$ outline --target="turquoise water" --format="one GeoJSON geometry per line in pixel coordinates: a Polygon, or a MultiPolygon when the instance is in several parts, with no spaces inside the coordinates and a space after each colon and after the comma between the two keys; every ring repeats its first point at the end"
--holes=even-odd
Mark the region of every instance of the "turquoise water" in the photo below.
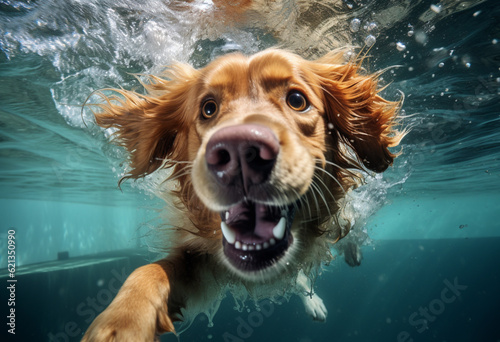
{"type": "MultiPolygon", "coordinates": [[[[278,2],[271,15],[261,14],[237,25],[223,20],[212,21],[211,1],[195,1],[185,8],[174,1],[79,1],[75,0],[0,1],[0,218],[0,267],[7,267],[7,230],[16,230],[18,269],[34,263],[56,260],[58,252],[67,251],[71,257],[131,248],[148,249],[143,233],[155,228],[161,202],[152,195],[153,180],[125,183],[120,192],[116,183],[125,170],[123,151],[107,144],[102,132],[91,124],[90,114],[80,108],[91,92],[104,87],[139,87],[131,73],[153,72],[175,60],[202,66],[220,54],[237,49],[249,54],[277,44],[311,58],[339,44],[372,45],[366,65],[371,71],[396,66],[384,73],[385,96],[396,100],[404,93],[404,124],[412,129],[403,142],[403,153],[383,176],[372,179],[355,194],[353,206],[360,212],[355,229],[369,233],[362,266],[351,270],[339,259],[327,268],[316,284],[316,291],[324,298],[330,313],[326,324],[313,324],[304,314],[299,300],[274,306],[268,316],[251,308],[242,312],[234,311],[232,299],[226,298],[210,329],[202,316],[181,337],[181,341],[411,341],[500,341],[498,321],[500,275],[498,271],[500,228],[500,8],[496,1],[323,1],[307,5],[290,1],[278,2]],[[466,288],[450,303],[439,302],[441,291],[455,279],[466,288]],[[420,307],[437,312],[422,331],[418,323],[420,307]]],[[[59,327],[37,336],[37,340],[55,341],[59,327]]],[[[75,314],[75,307],[67,307],[57,315],[65,325],[67,315],[75,314]]],[[[175,340],[169,335],[161,340],[175,340]]]]}

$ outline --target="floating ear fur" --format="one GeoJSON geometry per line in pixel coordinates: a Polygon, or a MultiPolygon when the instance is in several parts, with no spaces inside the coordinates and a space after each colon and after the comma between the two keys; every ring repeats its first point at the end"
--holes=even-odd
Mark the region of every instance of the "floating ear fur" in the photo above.
{"type": "Polygon", "coordinates": [[[338,52],[327,55],[313,63],[312,70],[318,77],[324,93],[325,109],[325,114],[329,123],[333,124],[341,141],[352,148],[366,168],[376,172],[383,172],[393,161],[395,155],[388,150],[389,147],[397,146],[404,135],[404,132],[399,132],[394,128],[398,125],[397,116],[400,106],[400,102],[391,102],[384,99],[379,95],[380,90],[377,83],[378,74],[368,75],[362,75],[360,65],[354,63],[338,64],[342,57],[338,52]]]}
{"type": "Polygon", "coordinates": [[[130,91],[115,89],[104,89],[113,91],[117,94],[108,97],[101,92],[98,94],[106,101],[96,105],[101,111],[95,114],[97,124],[104,128],[116,128],[115,141],[129,151],[131,171],[123,178],[137,178],[142,177],[153,172],[162,166],[167,167],[173,166],[177,160],[185,160],[186,148],[178,145],[187,140],[180,137],[187,134],[187,129],[193,119],[192,110],[198,110],[189,107],[195,102],[187,100],[194,94],[193,90],[197,76],[197,71],[188,65],[178,64],[169,69],[165,75],[169,80],[149,75],[150,84],[142,84],[147,91],[147,95],[143,95],[130,91]]]}

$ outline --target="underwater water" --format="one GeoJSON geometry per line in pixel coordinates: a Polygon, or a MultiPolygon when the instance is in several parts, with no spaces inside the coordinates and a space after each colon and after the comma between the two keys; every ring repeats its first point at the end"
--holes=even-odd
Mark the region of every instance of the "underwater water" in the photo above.
{"type": "MultiPolygon", "coordinates": [[[[500,7],[496,0],[386,1],[272,1],[238,19],[222,17],[211,1],[54,0],[32,1],[0,0],[0,263],[2,317],[9,316],[8,266],[9,236],[15,236],[16,273],[21,277],[16,292],[16,335],[7,332],[9,319],[3,319],[0,334],[13,341],[79,341],[91,318],[116,294],[109,278],[120,280],[142,261],[131,261],[124,272],[118,256],[122,250],[144,251],[143,263],[155,257],[142,235],[160,225],[158,217],[163,204],[153,194],[154,178],[116,185],[126,170],[124,151],[108,144],[103,132],[92,124],[91,113],[81,108],[93,91],[106,87],[141,88],[133,73],[154,73],[173,61],[188,62],[199,68],[217,56],[233,51],[252,53],[278,44],[311,59],[339,46],[353,45],[370,48],[365,66],[372,71],[387,69],[383,75],[384,96],[395,101],[404,96],[403,124],[411,129],[393,166],[381,176],[372,177],[352,195],[352,206],[358,214],[355,230],[367,233],[361,267],[350,268],[339,258],[326,267],[313,288],[323,299],[330,313],[326,323],[311,322],[297,297],[281,304],[266,302],[234,310],[236,303],[229,295],[211,321],[201,314],[180,337],[180,341],[500,341],[500,264],[500,7]],[[106,277],[77,270],[95,261],[110,262],[106,277]],[[89,304],[89,298],[98,301],[94,307],[89,304]]],[[[176,335],[164,335],[161,341],[177,341],[176,335]]]]}

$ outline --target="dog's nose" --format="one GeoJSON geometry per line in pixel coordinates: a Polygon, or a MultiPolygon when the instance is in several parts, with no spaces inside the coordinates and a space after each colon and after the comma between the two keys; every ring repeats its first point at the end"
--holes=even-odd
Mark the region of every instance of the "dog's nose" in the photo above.
{"type": "Polygon", "coordinates": [[[242,124],[238,125],[225,127],[214,133],[207,144],[205,156],[208,168],[213,174],[219,183],[224,186],[231,185],[237,186],[240,181],[246,193],[252,185],[262,184],[269,178],[280,149],[279,140],[270,128],[261,125],[253,124],[242,124]]]}

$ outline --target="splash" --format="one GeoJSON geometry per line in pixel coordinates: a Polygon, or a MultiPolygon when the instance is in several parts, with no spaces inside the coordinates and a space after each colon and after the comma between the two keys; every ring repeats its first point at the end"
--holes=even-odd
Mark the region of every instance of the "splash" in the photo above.
{"type": "MultiPolygon", "coordinates": [[[[169,1],[153,0],[145,4],[130,0],[106,1],[48,0],[33,5],[10,0],[4,5],[21,13],[14,17],[4,16],[0,17],[0,50],[8,60],[23,54],[33,54],[38,55],[51,62],[60,79],[51,88],[52,97],[57,109],[70,126],[85,128],[87,119],[92,116],[88,113],[81,116],[81,107],[91,93],[96,90],[109,87],[129,89],[137,85],[131,72],[150,73],[160,66],[174,62],[188,62],[195,49],[195,42],[203,39],[223,35],[218,25],[208,25],[216,10],[210,1],[196,1],[179,5],[169,1]]],[[[234,49],[252,46],[252,37],[234,34],[223,39],[229,40],[234,39],[242,44],[234,44],[234,49]]]]}

